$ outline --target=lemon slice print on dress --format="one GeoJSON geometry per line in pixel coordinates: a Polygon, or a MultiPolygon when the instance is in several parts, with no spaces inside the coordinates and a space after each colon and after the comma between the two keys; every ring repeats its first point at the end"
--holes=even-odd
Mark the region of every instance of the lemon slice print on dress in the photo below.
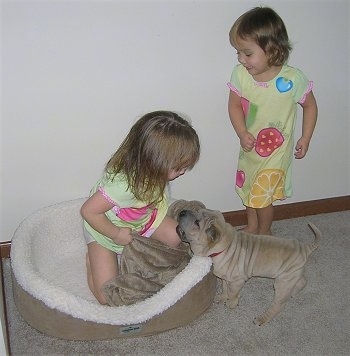
{"type": "Polygon", "coordinates": [[[253,208],[263,208],[271,205],[273,201],[278,200],[284,199],[285,197],[284,191],[285,175],[284,171],[279,169],[265,169],[259,172],[252,186],[250,193],[249,202],[249,206],[253,208]]]}

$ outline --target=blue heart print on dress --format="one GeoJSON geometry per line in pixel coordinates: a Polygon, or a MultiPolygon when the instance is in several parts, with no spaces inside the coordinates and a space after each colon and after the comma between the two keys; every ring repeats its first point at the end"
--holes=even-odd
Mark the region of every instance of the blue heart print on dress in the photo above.
{"type": "Polygon", "coordinates": [[[293,85],[293,82],[287,78],[283,77],[278,77],[276,81],[276,86],[279,92],[283,93],[288,91],[292,89],[293,85]]]}

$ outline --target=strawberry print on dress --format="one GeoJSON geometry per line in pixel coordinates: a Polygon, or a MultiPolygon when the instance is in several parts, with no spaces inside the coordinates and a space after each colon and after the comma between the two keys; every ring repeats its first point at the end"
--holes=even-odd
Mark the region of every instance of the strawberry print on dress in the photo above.
{"type": "Polygon", "coordinates": [[[269,127],[270,128],[265,128],[261,130],[258,134],[256,141],[255,149],[257,153],[258,154],[262,157],[267,157],[269,156],[284,143],[284,138],[282,134],[277,128],[269,127]]]}

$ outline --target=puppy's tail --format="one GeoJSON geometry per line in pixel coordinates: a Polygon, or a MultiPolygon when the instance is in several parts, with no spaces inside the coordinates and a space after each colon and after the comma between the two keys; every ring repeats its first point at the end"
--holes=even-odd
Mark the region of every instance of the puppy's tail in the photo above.
{"type": "Polygon", "coordinates": [[[309,222],[308,224],[311,229],[314,233],[315,236],[314,241],[306,246],[309,255],[312,251],[313,251],[318,248],[320,240],[322,235],[320,231],[313,223],[309,222]]]}

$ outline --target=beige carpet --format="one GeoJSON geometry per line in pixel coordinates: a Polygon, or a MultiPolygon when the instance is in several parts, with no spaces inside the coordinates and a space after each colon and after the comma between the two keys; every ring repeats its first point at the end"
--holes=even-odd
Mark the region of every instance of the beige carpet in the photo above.
{"type": "Polygon", "coordinates": [[[89,342],[60,340],[40,333],[26,324],[17,311],[13,302],[10,275],[10,260],[4,260],[4,277],[8,314],[11,350],[13,356],[94,355],[162,355],[166,356],[191,355],[275,355],[309,355],[314,356],[327,355],[331,356],[350,355],[350,210],[338,213],[324,214],[275,222],[273,228],[274,234],[287,238],[297,237],[302,241],[310,241],[313,236],[307,225],[308,220],[314,222],[323,233],[320,247],[311,255],[306,268],[307,286],[297,297],[289,301],[285,309],[271,322],[265,326],[259,327],[253,324],[253,318],[265,309],[272,299],[273,293],[272,280],[253,277],[244,288],[239,306],[233,312],[222,305],[214,304],[207,312],[187,326],[150,337],[89,342]]]}

